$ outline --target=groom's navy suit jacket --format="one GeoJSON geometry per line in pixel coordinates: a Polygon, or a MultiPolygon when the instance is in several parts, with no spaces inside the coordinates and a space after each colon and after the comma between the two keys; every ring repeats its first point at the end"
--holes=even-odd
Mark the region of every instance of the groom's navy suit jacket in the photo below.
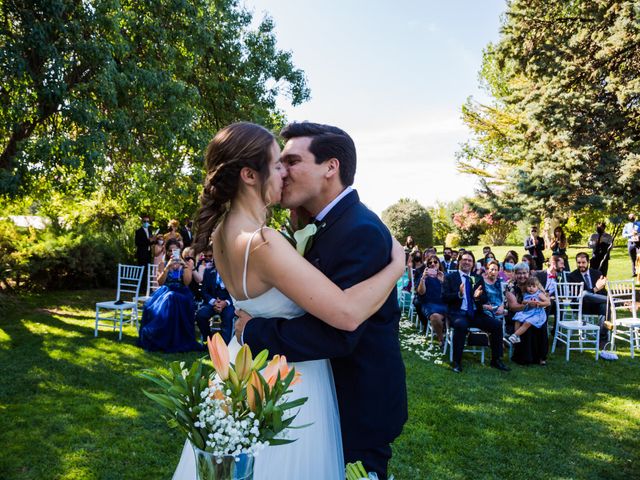
{"type": "MultiPolygon", "coordinates": [[[[404,365],[401,356],[399,342],[399,323],[400,313],[395,288],[382,307],[353,332],[341,331],[330,326],[309,314],[294,319],[272,318],[254,318],[245,327],[243,339],[256,352],[266,348],[272,354],[283,354],[291,361],[304,361],[330,358],[332,365],[340,414],[344,450],[360,450],[390,444],[401,432],[407,417],[407,402],[404,365]]],[[[390,262],[391,235],[380,219],[360,202],[357,194],[354,190],[337,203],[323,220],[306,258],[343,290],[374,275],[390,262]]]]}

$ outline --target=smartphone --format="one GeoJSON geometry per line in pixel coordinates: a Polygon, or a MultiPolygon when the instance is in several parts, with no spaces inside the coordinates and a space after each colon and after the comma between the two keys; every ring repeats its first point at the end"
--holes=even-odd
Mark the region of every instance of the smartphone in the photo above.
{"type": "Polygon", "coordinates": [[[431,268],[427,269],[427,275],[430,277],[436,277],[437,275],[438,270],[436,269],[431,268]]]}
{"type": "Polygon", "coordinates": [[[172,256],[174,260],[180,260],[180,249],[176,249],[172,251],[172,256]]]}

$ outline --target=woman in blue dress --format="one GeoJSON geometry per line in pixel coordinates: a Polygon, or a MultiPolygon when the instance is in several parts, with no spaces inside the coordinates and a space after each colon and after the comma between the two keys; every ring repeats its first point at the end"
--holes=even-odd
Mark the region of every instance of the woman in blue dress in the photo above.
{"type": "Polygon", "coordinates": [[[421,275],[416,289],[423,318],[430,322],[435,333],[440,343],[441,349],[444,345],[444,319],[447,312],[447,307],[443,299],[442,285],[444,280],[444,273],[442,265],[436,255],[429,255],[425,263],[426,267],[421,275]]]}
{"type": "Polygon", "coordinates": [[[179,243],[175,240],[170,240],[167,244],[167,255],[164,262],[158,266],[159,273],[158,282],[161,286],[154,293],[144,306],[138,342],[139,346],[149,351],[162,351],[168,353],[182,352],[203,349],[200,343],[196,341],[195,328],[195,310],[193,295],[188,286],[192,279],[192,270],[180,257],[179,243]]]}

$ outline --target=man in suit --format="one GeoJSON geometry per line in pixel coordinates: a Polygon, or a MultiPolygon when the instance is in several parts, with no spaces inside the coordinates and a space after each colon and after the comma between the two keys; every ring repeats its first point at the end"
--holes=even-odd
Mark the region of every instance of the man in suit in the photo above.
{"type": "Polygon", "coordinates": [[[183,226],[180,228],[179,232],[182,238],[184,248],[188,247],[192,244],[193,240],[193,236],[192,227],[193,223],[191,219],[185,218],[183,222],[183,226]]]}
{"type": "Polygon", "coordinates": [[[592,250],[592,256],[590,264],[591,268],[600,271],[605,277],[607,274],[610,255],[610,249],[612,248],[613,238],[609,233],[606,233],[606,226],[605,222],[599,222],[596,227],[596,232],[589,237],[588,245],[592,250]]]}
{"type": "Polygon", "coordinates": [[[545,243],[543,238],[538,235],[538,229],[536,226],[532,226],[530,230],[530,236],[525,239],[524,248],[534,259],[536,263],[536,270],[542,270],[544,265],[544,260],[545,260],[543,252],[545,248],[545,243]]]}
{"type": "MultiPolygon", "coordinates": [[[[332,366],[339,409],[345,462],[362,461],[368,471],[377,473],[380,479],[386,479],[388,462],[392,453],[390,445],[401,432],[408,415],[404,366],[401,356],[398,336],[400,312],[395,288],[380,310],[353,332],[337,330],[308,314],[289,320],[274,318],[254,318],[246,324],[242,313],[235,329],[255,352],[267,348],[271,354],[284,354],[290,361],[304,361],[330,358],[332,366]]],[[[303,210],[313,217],[319,229],[305,257],[343,290],[371,276],[386,266],[391,258],[392,238],[386,226],[360,202],[357,192],[352,189],[356,167],[355,145],[347,133],[335,127],[306,122],[289,124],[281,134],[287,141],[280,158],[289,172],[284,181],[281,205],[288,208],[303,210]]]]}
{"type": "Polygon", "coordinates": [[[489,334],[492,353],[491,366],[503,371],[511,370],[502,362],[503,345],[502,325],[500,321],[490,317],[484,313],[483,306],[488,303],[483,278],[471,272],[475,265],[475,258],[472,252],[466,251],[459,256],[459,271],[450,273],[445,278],[443,289],[443,298],[448,303],[450,324],[454,331],[453,336],[453,362],[451,367],[454,372],[461,373],[462,369],[461,360],[469,327],[482,329],[489,334]]]}
{"type": "Polygon", "coordinates": [[[220,316],[221,325],[214,325],[215,328],[220,328],[220,332],[226,343],[230,342],[233,332],[233,321],[235,314],[232,299],[216,269],[213,266],[204,270],[201,295],[202,294],[203,303],[196,313],[196,322],[205,340],[213,335],[210,320],[216,315],[220,316]]]}
{"type": "MultiPolygon", "coordinates": [[[[607,307],[607,294],[605,289],[607,278],[598,270],[589,267],[589,256],[586,252],[581,252],[576,255],[576,260],[577,268],[567,276],[568,281],[572,283],[583,283],[584,287],[583,308],[583,314],[597,314],[599,317],[600,333],[599,338],[599,345],[602,350],[608,341],[608,331],[605,324],[607,307]]],[[[601,354],[603,359],[614,359],[610,352],[604,351],[601,354]]]]}
{"type": "Polygon", "coordinates": [[[457,270],[458,266],[457,262],[453,258],[453,250],[449,247],[445,247],[443,251],[443,260],[442,262],[445,273],[446,273],[452,270],[457,270]]]}
{"type": "Polygon", "coordinates": [[[137,266],[144,266],[141,284],[141,289],[146,288],[146,281],[148,265],[151,261],[151,243],[153,239],[151,234],[150,225],[150,217],[147,215],[141,215],[142,226],[135,231],[136,260],[137,266]]]}

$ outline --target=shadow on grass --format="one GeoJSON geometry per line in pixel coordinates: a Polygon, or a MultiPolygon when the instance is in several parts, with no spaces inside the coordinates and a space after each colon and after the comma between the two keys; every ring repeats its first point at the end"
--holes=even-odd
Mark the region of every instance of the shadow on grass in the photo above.
{"type": "Polygon", "coordinates": [[[540,479],[557,478],[601,479],[632,478],[637,474],[637,462],[640,458],[640,390],[637,380],[640,370],[638,362],[625,358],[616,363],[594,362],[592,355],[585,354],[566,364],[556,353],[547,367],[522,367],[512,363],[512,373],[506,374],[479,365],[476,357],[469,356],[465,361],[466,369],[462,375],[452,374],[446,366],[438,366],[421,360],[413,353],[405,353],[410,417],[403,433],[395,442],[391,470],[401,478],[514,478],[540,479]]]}
{"type": "Polygon", "coordinates": [[[0,353],[0,364],[4,366],[0,382],[0,445],[0,475],[3,479],[66,478],[166,478],[171,476],[184,440],[182,436],[168,429],[158,410],[141,392],[151,384],[135,375],[143,369],[163,367],[167,360],[180,359],[189,362],[201,354],[163,355],[144,352],[135,346],[135,328],[128,327],[122,342],[117,342],[117,332],[102,332],[100,337],[94,338],[93,303],[88,301],[85,293],[85,299],[72,297],[73,308],[81,308],[79,313],[56,305],[57,300],[42,294],[35,302],[30,298],[0,321],[0,328],[7,334],[0,353]]]}

